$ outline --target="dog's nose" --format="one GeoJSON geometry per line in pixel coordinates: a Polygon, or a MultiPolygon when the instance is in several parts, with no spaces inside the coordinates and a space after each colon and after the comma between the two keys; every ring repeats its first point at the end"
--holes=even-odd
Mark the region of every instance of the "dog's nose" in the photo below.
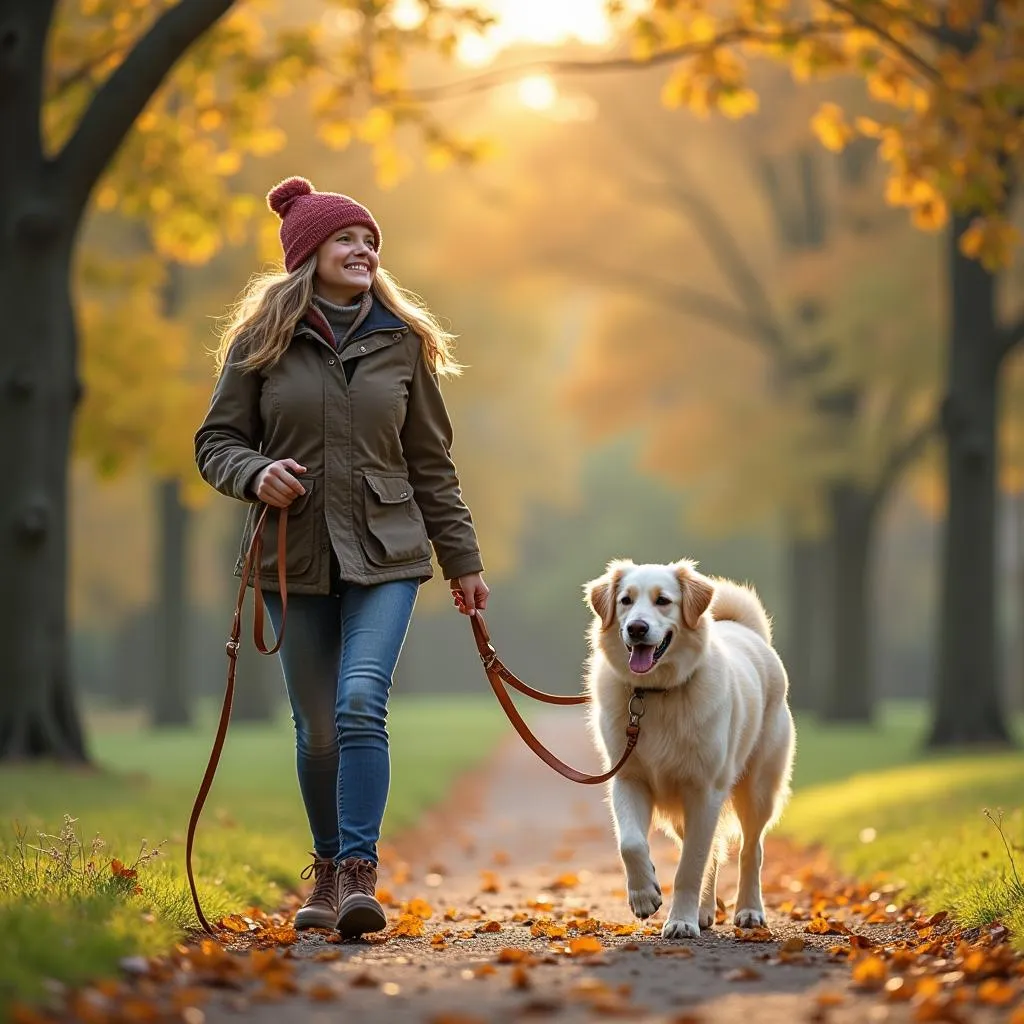
{"type": "Polygon", "coordinates": [[[630,622],[627,626],[627,633],[631,640],[642,640],[649,633],[649,625],[641,620],[630,622]]]}

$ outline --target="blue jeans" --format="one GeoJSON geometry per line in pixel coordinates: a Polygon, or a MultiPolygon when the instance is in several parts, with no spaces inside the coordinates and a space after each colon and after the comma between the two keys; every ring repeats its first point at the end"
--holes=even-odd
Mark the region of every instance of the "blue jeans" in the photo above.
{"type": "MultiPolygon", "coordinates": [[[[289,594],[285,632],[280,657],[295,728],[298,779],[317,856],[340,861],[353,856],[377,863],[377,846],[390,784],[390,763],[386,717],[392,677],[410,622],[419,582],[411,579],[364,586],[342,582],[339,595],[289,594]]],[[[264,591],[264,602],[276,632],[281,628],[281,595],[264,591]]]]}

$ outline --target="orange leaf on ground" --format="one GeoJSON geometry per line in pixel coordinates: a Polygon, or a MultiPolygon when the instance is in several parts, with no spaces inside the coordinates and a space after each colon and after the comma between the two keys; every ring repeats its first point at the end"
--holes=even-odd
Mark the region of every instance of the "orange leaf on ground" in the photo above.
{"type": "Polygon", "coordinates": [[[758,979],[762,976],[758,971],[750,967],[744,966],[725,973],[724,978],[727,981],[745,981],[758,979]]]}
{"type": "Polygon", "coordinates": [[[492,933],[499,932],[503,929],[501,925],[498,921],[490,920],[480,925],[474,930],[478,933],[492,933]]]}
{"type": "Polygon", "coordinates": [[[401,915],[395,924],[393,928],[392,934],[397,937],[408,937],[410,938],[422,936],[424,929],[424,923],[423,919],[412,914],[407,913],[401,915]]]}
{"type": "Polygon", "coordinates": [[[577,875],[573,873],[565,873],[558,877],[549,887],[553,890],[562,890],[575,887],[579,885],[579,879],[577,875]]]}
{"type": "Polygon", "coordinates": [[[560,925],[549,919],[535,922],[531,928],[531,935],[536,938],[543,937],[556,939],[565,938],[567,933],[565,927],[560,925]]]}
{"type": "Polygon", "coordinates": [[[513,988],[524,990],[531,987],[531,983],[528,971],[522,964],[517,964],[513,969],[511,977],[511,983],[513,988]]]}
{"type": "Polygon", "coordinates": [[[570,940],[569,945],[570,955],[577,956],[598,953],[603,950],[603,946],[599,939],[593,936],[584,936],[570,940]]]}
{"type": "Polygon", "coordinates": [[[433,909],[427,901],[421,898],[417,897],[408,902],[403,911],[405,913],[411,914],[424,920],[428,920],[433,914],[433,909]]]}
{"type": "Polygon", "coordinates": [[[1018,989],[1013,985],[990,977],[980,984],[977,991],[977,997],[980,1002],[995,1006],[1006,1006],[1013,1002],[1019,993],[1018,989]]]}
{"type": "Polygon", "coordinates": [[[137,870],[129,868],[116,858],[111,861],[110,868],[113,876],[133,879],[137,877],[137,870]]]}
{"type": "Polygon", "coordinates": [[[861,960],[853,967],[852,976],[854,983],[862,987],[874,989],[882,987],[888,975],[888,966],[879,956],[868,956],[861,960]]]}
{"type": "Polygon", "coordinates": [[[498,963],[535,963],[536,959],[530,951],[526,949],[511,947],[504,947],[499,952],[496,959],[498,963]]]}
{"type": "Polygon", "coordinates": [[[481,890],[484,893],[498,893],[501,887],[497,875],[493,872],[485,869],[480,872],[482,881],[481,890]]]}

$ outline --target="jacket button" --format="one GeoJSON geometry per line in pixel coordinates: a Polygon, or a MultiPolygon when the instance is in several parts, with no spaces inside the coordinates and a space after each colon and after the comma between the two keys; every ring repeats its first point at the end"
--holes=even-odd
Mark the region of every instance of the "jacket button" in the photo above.
{"type": "Polygon", "coordinates": [[[401,492],[400,496],[401,498],[405,498],[408,496],[408,492],[401,492]]]}
{"type": "Polygon", "coordinates": [[[401,334],[397,332],[393,334],[393,340],[398,340],[401,338],[401,334]]]}
{"type": "Polygon", "coordinates": [[[328,360],[328,365],[333,365],[335,364],[335,360],[336,359],[332,358],[328,360]]]}

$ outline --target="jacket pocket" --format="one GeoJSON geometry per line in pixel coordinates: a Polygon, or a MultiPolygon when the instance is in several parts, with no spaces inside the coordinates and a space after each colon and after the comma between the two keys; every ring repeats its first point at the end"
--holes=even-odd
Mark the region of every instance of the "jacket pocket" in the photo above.
{"type": "MultiPolygon", "coordinates": [[[[301,481],[306,493],[296,498],[289,507],[286,536],[285,572],[288,577],[302,574],[308,570],[314,556],[318,534],[318,501],[314,501],[315,478],[302,477],[301,481]]],[[[280,510],[271,506],[268,510],[263,530],[263,547],[260,569],[261,577],[277,577],[277,533],[280,510]]],[[[237,569],[242,567],[262,506],[258,502],[248,510],[237,569]]]]}
{"type": "Polygon", "coordinates": [[[419,508],[412,499],[412,487],[404,477],[366,474],[365,510],[366,514],[366,535],[364,545],[368,559],[376,565],[387,566],[421,561],[430,556],[430,545],[419,508]]]}

